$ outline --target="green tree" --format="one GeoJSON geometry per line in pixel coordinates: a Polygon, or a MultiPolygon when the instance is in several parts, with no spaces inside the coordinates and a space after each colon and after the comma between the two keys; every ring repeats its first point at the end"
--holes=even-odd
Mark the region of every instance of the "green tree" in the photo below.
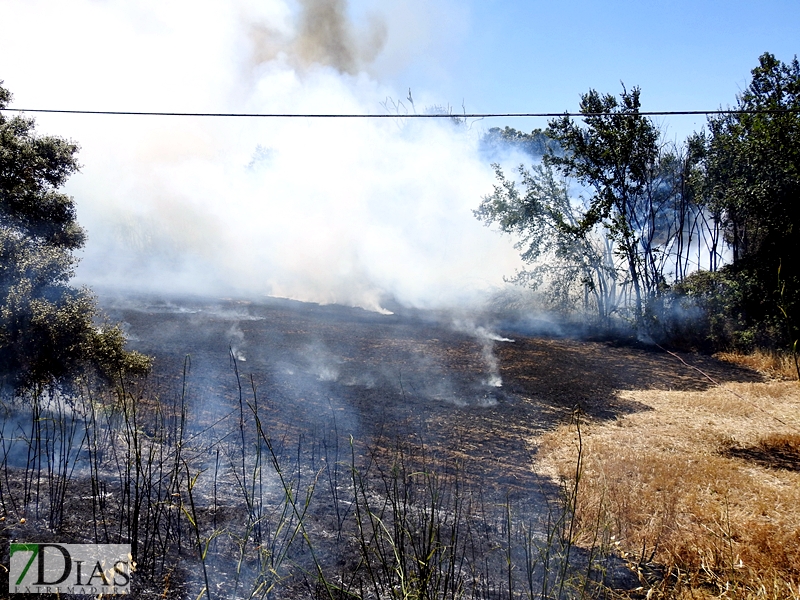
{"type": "MultiPolygon", "coordinates": [[[[123,372],[144,372],[150,367],[150,359],[140,354],[124,351],[124,336],[117,326],[95,324],[99,316],[94,299],[88,290],[69,286],[76,262],[73,252],[84,245],[85,233],[77,223],[73,198],[57,191],[78,168],[76,144],[58,137],[36,135],[33,120],[21,117],[7,118],[0,112],[0,376],[5,384],[20,389],[60,382],[90,367],[109,379],[123,372]]],[[[6,108],[11,99],[10,93],[0,85],[0,108],[6,108]]]]}
{"type": "Polygon", "coordinates": [[[643,206],[643,202],[654,190],[652,184],[659,157],[659,131],[651,121],[640,114],[640,89],[634,88],[629,92],[624,88],[619,100],[611,94],[601,95],[593,89],[581,96],[580,107],[584,123],[580,126],[567,116],[550,121],[547,133],[563,149],[563,155],[548,155],[546,160],[560,169],[565,176],[573,177],[592,192],[586,212],[575,230],[576,234],[583,235],[597,225],[602,225],[624,259],[634,297],[636,322],[640,325],[643,314],[644,293],[658,288],[660,281],[654,281],[645,287],[645,263],[640,243],[648,215],[648,206],[643,206]]]}
{"type": "Polygon", "coordinates": [[[497,224],[501,231],[517,237],[516,247],[521,253],[521,257],[530,267],[516,274],[510,281],[535,289],[545,287],[554,308],[566,312],[582,302],[584,311],[592,310],[605,322],[617,308],[617,274],[610,245],[601,237],[588,233],[576,234],[584,217],[582,208],[570,198],[566,182],[558,177],[552,166],[543,162],[528,169],[523,166],[518,167],[519,181],[507,178],[498,164],[494,165],[497,182],[491,195],[486,195],[474,215],[488,225],[497,224]]]}
{"type": "Polygon", "coordinates": [[[594,311],[607,326],[613,313],[632,315],[638,327],[646,325],[651,334],[663,335],[667,288],[695,268],[697,254],[708,254],[710,268],[717,269],[719,231],[712,215],[703,204],[701,163],[705,147],[702,136],[692,136],[682,148],[661,143],[658,129],[639,113],[639,90],[624,91],[619,99],[590,90],[580,101],[585,123],[580,125],[565,117],[551,122],[547,133],[537,130],[528,136],[510,128],[490,130],[484,141],[521,149],[536,141],[543,162],[529,170],[520,167],[517,181],[508,180],[497,165],[495,192],[485,198],[475,215],[487,223],[497,223],[502,231],[520,236],[518,246],[530,267],[515,276],[514,281],[538,287],[546,282],[549,293],[563,304],[579,305],[582,294],[584,311],[594,311]],[[568,189],[579,194],[570,198],[568,189]]]}
{"type": "Polygon", "coordinates": [[[720,216],[725,238],[731,249],[733,259],[723,276],[738,283],[735,307],[746,327],[741,333],[747,339],[763,343],[776,338],[786,344],[796,343],[800,329],[800,199],[800,65],[796,57],[787,65],[768,53],[759,57],[759,64],[753,71],[751,84],[738,98],[736,108],[742,112],[714,117],[709,120],[710,133],[705,164],[708,202],[720,216]]]}

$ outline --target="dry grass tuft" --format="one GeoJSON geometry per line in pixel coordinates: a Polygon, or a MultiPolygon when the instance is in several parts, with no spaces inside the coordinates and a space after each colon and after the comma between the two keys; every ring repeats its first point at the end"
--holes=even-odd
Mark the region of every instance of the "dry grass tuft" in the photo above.
{"type": "Polygon", "coordinates": [[[798,370],[793,355],[788,352],[757,350],[750,354],[744,354],[732,352],[725,352],[717,353],[715,357],[726,362],[753,369],[770,377],[781,379],[798,380],[798,370]]]}
{"type": "MultiPolygon", "coordinates": [[[[586,424],[583,429],[584,468],[578,502],[578,517],[587,539],[597,533],[597,523],[634,564],[654,561],[672,573],[652,592],[671,597],[781,598],[800,598],[800,469],[786,467],[800,458],[800,386],[795,382],[775,381],[767,383],[728,384],[701,392],[636,391],[620,393],[620,397],[645,404],[653,409],[632,414],[612,423],[586,424]],[[762,455],[772,460],[771,464],[757,458],[762,455]]],[[[566,426],[543,437],[539,443],[540,465],[552,476],[564,479],[572,478],[576,453],[576,431],[566,426]]]]}
{"type": "Polygon", "coordinates": [[[800,471],[800,434],[772,434],[758,441],[756,445],[743,447],[738,444],[733,444],[730,448],[722,452],[726,455],[754,461],[765,467],[800,471]]]}
{"type": "Polygon", "coordinates": [[[759,442],[759,446],[765,450],[782,453],[796,458],[800,458],[800,434],[796,433],[790,434],[773,434],[766,437],[759,442]]]}

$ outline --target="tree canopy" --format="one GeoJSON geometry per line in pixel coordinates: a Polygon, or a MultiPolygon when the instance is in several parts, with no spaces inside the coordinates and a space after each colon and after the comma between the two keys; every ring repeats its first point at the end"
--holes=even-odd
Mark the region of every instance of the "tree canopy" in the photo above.
{"type": "MultiPolygon", "coordinates": [[[[691,321],[694,339],[704,338],[713,347],[789,346],[797,352],[800,339],[800,108],[800,66],[796,58],[786,65],[767,52],[760,57],[749,86],[739,97],[734,111],[710,118],[707,131],[694,134],[681,145],[665,143],[657,126],[640,112],[640,89],[624,89],[618,97],[592,90],[581,96],[581,120],[565,116],[551,121],[539,146],[547,149],[540,162],[530,169],[520,167],[518,180],[511,180],[496,166],[498,184],[476,212],[477,217],[519,236],[523,259],[532,264],[526,275],[515,279],[538,286],[549,276],[551,285],[584,287],[584,308],[592,304],[603,319],[614,313],[634,321],[638,328],[666,331],[670,322],[691,321]],[[558,265],[562,272],[582,274],[561,281],[549,266],[558,265]],[[687,318],[699,311],[705,315],[701,320],[687,318]],[[556,183],[553,169],[564,178],[556,183]]],[[[508,128],[492,130],[493,138],[511,144],[528,143],[529,137],[508,128]]]]}
{"type": "MultiPolygon", "coordinates": [[[[498,223],[504,231],[520,234],[523,259],[533,265],[526,273],[528,282],[538,286],[546,280],[555,297],[582,299],[584,309],[593,306],[601,320],[607,323],[612,314],[629,318],[640,326],[649,303],[666,289],[667,280],[683,269],[689,247],[696,244],[696,208],[691,209],[684,175],[691,161],[689,152],[667,147],[660,141],[660,132],[649,119],[640,114],[640,90],[624,90],[618,98],[591,90],[581,98],[581,111],[586,115],[580,124],[567,117],[552,120],[546,132],[537,132],[545,149],[541,162],[530,169],[520,168],[520,183],[526,190],[520,194],[514,181],[509,181],[498,166],[495,172],[500,183],[475,214],[485,221],[498,223]]],[[[526,137],[505,129],[502,138],[512,140],[526,137]]]]}
{"type": "Polygon", "coordinates": [[[566,116],[551,122],[547,132],[564,150],[563,156],[549,155],[546,160],[561,170],[564,175],[574,177],[594,192],[575,233],[582,235],[598,224],[602,224],[625,258],[636,301],[635,317],[638,321],[642,314],[642,266],[640,258],[639,243],[642,232],[635,221],[643,199],[647,194],[657,160],[659,132],[650,120],[640,115],[640,89],[634,88],[629,92],[624,88],[619,100],[611,94],[601,95],[593,89],[581,97],[580,110],[585,116],[583,127],[566,116]]]}
{"type": "Polygon", "coordinates": [[[747,328],[762,331],[772,328],[789,343],[796,342],[800,328],[800,196],[800,65],[796,57],[786,65],[767,52],[759,57],[759,65],[753,69],[751,83],[739,97],[736,108],[742,112],[717,116],[709,120],[710,133],[705,162],[709,205],[719,214],[726,242],[730,246],[732,257],[726,276],[738,281],[735,307],[747,328]]]}
{"type": "MultiPolygon", "coordinates": [[[[85,243],[85,234],[77,222],[74,200],[59,190],[70,176],[78,170],[77,145],[59,137],[37,135],[32,119],[21,117],[7,118],[0,112],[0,376],[5,384],[17,389],[61,381],[90,367],[108,379],[122,372],[143,372],[149,368],[150,359],[137,353],[124,351],[124,337],[119,327],[94,322],[100,318],[93,296],[87,289],[77,289],[68,285],[77,263],[73,253],[85,243]]],[[[0,108],[5,108],[11,100],[11,94],[0,84],[0,108]]]]}

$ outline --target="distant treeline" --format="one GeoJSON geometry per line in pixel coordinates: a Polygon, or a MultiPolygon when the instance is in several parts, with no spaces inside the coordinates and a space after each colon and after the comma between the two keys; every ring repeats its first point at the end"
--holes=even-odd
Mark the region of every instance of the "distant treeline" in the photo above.
{"type": "Polygon", "coordinates": [[[518,247],[528,267],[512,279],[541,290],[554,310],[592,315],[597,322],[629,321],[640,333],[708,350],[788,347],[796,351],[800,328],[800,247],[800,66],[796,58],[786,65],[768,53],[761,56],[749,86],[737,99],[736,113],[709,116],[707,128],[679,144],[668,142],[653,120],[640,114],[640,88],[624,89],[618,97],[591,90],[581,97],[580,110],[585,115],[578,124],[567,116],[551,120],[547,128],[526,134],[510,128],[489,130],[481,142],[490,156],[512,147],[537,159],[531,167],[520,166],[513,178],[495,164],[496,186],[474,213],[480,219],[518,237],[518,247]]]}

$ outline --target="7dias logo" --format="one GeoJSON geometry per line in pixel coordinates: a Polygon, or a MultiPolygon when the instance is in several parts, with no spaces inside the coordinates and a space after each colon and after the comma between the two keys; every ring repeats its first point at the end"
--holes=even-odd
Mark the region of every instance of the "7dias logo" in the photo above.
{"type": "Polygon", "coordinates": [[[128,594],[130,590],[130,580],[133,567],[129,545],[119,544],[105,544],[10,543],[9,594],[23,593],[88,594],[128,594]]]}

